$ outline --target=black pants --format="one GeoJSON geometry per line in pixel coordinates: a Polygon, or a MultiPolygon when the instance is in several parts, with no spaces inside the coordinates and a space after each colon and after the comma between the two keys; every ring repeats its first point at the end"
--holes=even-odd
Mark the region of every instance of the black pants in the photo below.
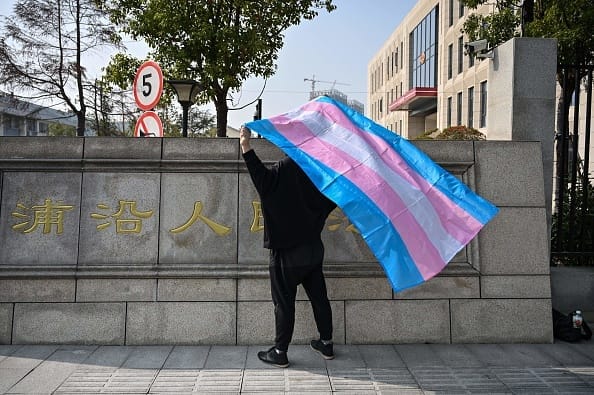
{"type": "Polygon", "coordinates": [[[324,247],[321,241],[310,243],[287,249],[270,250],[270,274],[272,298],[274,305],[276,334],[275,341],[275,347],[282,351],[287,351],[293,334],[295,319],[295,302],[298,284],[302,284],[310,300],[320,338],[326,340],[332,339],[332,311],[327,295],[327,291],[322,268],[324,253],[324,247]]]}

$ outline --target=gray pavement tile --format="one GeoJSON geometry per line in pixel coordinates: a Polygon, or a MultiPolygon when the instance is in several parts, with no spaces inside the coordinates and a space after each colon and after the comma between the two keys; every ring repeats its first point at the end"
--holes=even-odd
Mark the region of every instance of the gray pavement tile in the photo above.
{"type": "Polygon", "coordinates": [[[32,370],[28,368],[0,368],[0,393],[4,393],[25,377],[32,370]]]}
{"type": "Polygon", "coordinates": [[[53,353],[29,374],[8,390],[8,393],[36,393],[41,387],[46,392],[50,393],[54,391],[78,368],[78,364],[85,360],[91,354],[95,347],[83,347],[79,348],[75,347],[68,347],[63,349],[59,349],[53,353]]]}
{"type": "Polygon", "coordinates": [[[404,362],[400,356],[391,345],[360,345],[357,346],[362,357],[365,362],[365,366],[369,368],[380,368],[403,367],[405,366],[404,362]]]}
{"type": "Polygon", "coordinates": [[[426,345],[414,344],[405,344],[403,345],[395,345],[394,348],[407,366],[439,366],[443,365],[443,360],[437,355],[435,351],[426,345]]]}
{"type": "Polygon", "coordinates": [[[432,344],[428,345],[435,353],[446,365],[454,367],[481,367],[486,365],[481,360],[474,355],[472,351],[468,349],[465,345],[451,344],[432,344]]]}
{"type": "Polygon", "coordinates": [[[512,366],[519,362],[515,360],[510,360],[509,356],[505,350],[498,344],[467,344],[466,347],[474,356],[486,366],[512,366]]]}
{"type": "MultiPolygon", "coordinates": [[[[336,345],[335,343],[334,347],[335,359],[330,360],[326,360],[326,364],[328,368],[336,369],[353,368],[366,368],[365,360],[359,351],[358,347],[354,345],[336,345]]],[[[317,357],[320,357],[319,353],[317,357]]]]}
{"type": "Polygon", "coordinates": [[[58,346],[50,345],[52,346],[26,345],[23,346],[0,362],[0,368],[12,368],[10,369],[27,368],[32,369],[39,364],[56,350],[57,350],[58,346]]]}
{"type": "Polygon", "coordinates": [[[210,348],[210,346],[175,346],[169,355],[164,365],[164,369],[200,369],[204,367],[210,348]]]}
{"type": "Polygon", "coordinates": [[[212,346],[209,351],[204,367],[206,369],[241,369],[245,368],[248,346],[212,346]]]}
{"type": "MultiPolygon", "coordinates": [[[[296,368],[300,369],[307,368],[312,368],[317,369],[321,368],[325,369],[326,364],[325,361],[319,353],[311,349],[310,345],[296,345],[290,347],[288,352],[288,356],[290,364],[290,368],[296,368]]],[[[261,366],[262,362],[258,361],[261,366]]]]}
{"type": "Polygon", "coordinates": [[[1,362],[7,357],[11,355],[17,351],[18,349],[22,347],[22,345],[0,345],[0,362],[1,362]]]}
{"type": "Polygon", "coordinates": [[[123,368],[140,369],[158,369],[163,366],[173,347],[171,346],[135,346],[127,359],[122,366],[123,368]]]}
{"type": "Polygon", "coordinates": [[[505,353],[507,354],[508,358],[514,361],[512,364],[520,366],[530,367],[543,366],[561,366],[560,362],[551,356],[545,353],[535,344],[502,344],[501,346],[505,353]]]}
{"type": "Polygon", "coordinates": [[[594,364],[594,349],[592,354],[586,355],[573,348],[569,347],[565,344],[537,344],[535,348],[556,360],[560,365],[567,366],[586,366],[594,364]]]}
{"type": "Polygon", "coordinates": [[[119,368],[127,360],[134,349],[134,347],[124,346],[99,346],[83,363],[91,368],[96,367],[104,367],[119,368]]]}

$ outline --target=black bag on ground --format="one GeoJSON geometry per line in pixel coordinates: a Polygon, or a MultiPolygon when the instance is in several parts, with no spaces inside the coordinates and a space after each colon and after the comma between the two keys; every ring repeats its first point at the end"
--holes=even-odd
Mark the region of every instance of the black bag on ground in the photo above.
{"type": "Polygon", "coordinates": [[[582,325],[578,328],[574,328],[573,323],[573,316],[575,312],[566,315],[554,309],[553,310],[553,331],[554,337],[567,342],[577,342],[581,340],[589,340],[592,336],[592,332],[587,323],[582,318],[582,325]]]}

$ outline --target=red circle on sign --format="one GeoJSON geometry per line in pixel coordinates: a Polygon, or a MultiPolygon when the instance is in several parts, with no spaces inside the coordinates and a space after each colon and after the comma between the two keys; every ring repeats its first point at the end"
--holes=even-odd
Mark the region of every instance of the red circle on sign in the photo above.
{"type": "Polygon", "coordinates": [[[134,137],[163,137],[163,126],[158,114],[152,111],[147,111],[142,114],[137,121],[135,126],[134,133],[134,137]]]}
{"type": "Polygon", "coordinates": [[[155,61],[146,61],[137,70],[133,84],[133,90],[135,102],[139,108],[146,111],[151,110],[157,105],[161,97],[163,89],[163,75],[160,67],[155,61]]]}

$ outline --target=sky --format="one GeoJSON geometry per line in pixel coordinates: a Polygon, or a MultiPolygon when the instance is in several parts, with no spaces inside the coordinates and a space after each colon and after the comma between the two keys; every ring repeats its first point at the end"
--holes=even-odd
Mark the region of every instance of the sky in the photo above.
{"type": "MultiPolygon", "coordinates": [[[[267,81],[262,78],[251,78],[245,81],[241,91],[233,94],[233,101],[229,103],[230,109],[249,105],[241,110],[229,110],[228,125],[237,128],[253,119],[255,104],[248,104],[256,99],[262,90],[262,117],[266,118],[292,110],[309,100],[311,82],[303,79],[314,79],[329,82],[316,82],[316,90],[329,89],[333,86],[348,96],[367,105],[367,66],[371,58],[383,45],[407,13],[412,9],[416,2],[412,0],[333,0],[338,8],[330,13],[322,10],[315,19],[290,28],[285,32],[284,45],[279,53],[277,73],[267,81]]],[[[101,67],[106,66],[113,51],[105,51],[96,54],[93,58],[96,76],[100,76],[101,67]]],[[[138,57],[144,58],[146,49],[142,43],[126,42],[127,49],[138,57]]],[[[11,15],[15,0],[0,0],[0,15],[7,16],[11,15]]],[[[207,105],[202,107],[215,114],[214,105],[207,105]]],[[[92,75],[93,66],[87,65],[88,73],[92,75]]]]}

